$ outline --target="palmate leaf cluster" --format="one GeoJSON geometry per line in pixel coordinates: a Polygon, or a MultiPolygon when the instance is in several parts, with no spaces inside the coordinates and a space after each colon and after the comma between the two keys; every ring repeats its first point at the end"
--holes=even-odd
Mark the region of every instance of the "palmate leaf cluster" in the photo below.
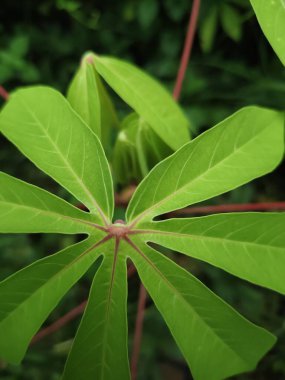
{"type": "MultiPolygon", "coordinates": [[[[217,215],[206,217],[156,220],[161,215],[210,198],[231,190],[273,170],[283,157],[283,114],[275,111],[257,107],[244,108],[192,141],[189,141],[187,119],[168,93],[155,81],[133,66],[120,60],[87,54],[70,87],[67,99],[51,88],[39,86],[16,90],[0,114],[0,130],[15,146],[39,168],[62,186],[89,210],[84,212],[52,194],[3,173],[0,174],[0,233],[40,233],[85,234],[85,239],[55,254],[49,256],[12,275],[0,284],[0,358],[12,363],[19,363],[23,358],[32,338],[63,296],[96,261],[99,265],[90,292],[89,301],[77,333],[64,370],[63,379],[130,379],[127,340],[127,260],[133,262],[144,285],[168,326],[195,379],[222,379],[241,372],[253,369],[262,356],[273,346],[276,338],[264,329],[252,324],[213,293],[191,274],[184,270],[153,246],[163,246],[207,262],[241,278],[284,294],[285,254],[285,216],[277,213],[263,214],[258,213],[217,215]],[[175,152],[155,166],[142,181],[133,196],[126,211],[126,225],[113,221],[114,194],[111,170],[103,146],[108,154],[108,140],[113,128],[119,128],[119,122],[100,75],[136,113],[137,126],[145,123],[164,147],[175,152]]],[[[135,148],[135,158],[141,163],[144,157],[139,157],[139,149],[135,148]]]]}

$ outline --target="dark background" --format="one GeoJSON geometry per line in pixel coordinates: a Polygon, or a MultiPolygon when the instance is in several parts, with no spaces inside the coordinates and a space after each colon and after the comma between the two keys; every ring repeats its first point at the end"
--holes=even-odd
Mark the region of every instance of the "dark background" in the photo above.
{"type": "MultiPolygon", "coordinates": [[[[65,93],[69,82],[84,52],[92,50],[98,53],[116,56],[132,61],[159,79],[172,90],[178,67],[191,6],[190,0],[148,0],[94,1],[64,0],[20,1],[2,0],[0,6],[0,82],[9,92],[20,86],[40,83],[53,86],[65,93]]],[[[285,71],[261,32],[248,0],[202,0],[198,29],[191,59],[183,87],[181,103],[191,122],[193,136],[212,126],[242,106],[252,104],[263,105],[283,110],[285,103],[285,71]]],[[[285,326],[284,319],[285,299],[273,292],[250,285],[207,265],[173,253],[176,260],[194,273],[212,289],[252,321],[265,327],[278,336],[279,340],[275,347],[261,362],[257,370],[250,374],[238,376],[237,379],[285,379],[285,326]]],[[[157,311],[149,300],[146,313],[144,336],[139,371],[139,380],[179,379],[190,379],[189,371],[157,311]]],[[[70,343],[78,325],[79,317],[60,331],[31,348],[21,366],[17,367],[0,363],[0,378],[7,380],[17,379],[48,380],[59,379],[70,343]]],[[[2,235],[0,239],[0,280],[28,264],[73,242],[74,238],[69,236],[37,235],[2,235]]],[[[273,173],[209,202],[213,204],[253,202],[282,200],[284,185],[284,164],[273,173]]],[[[0,136],[0,164],[2,170],[68,198],[67,194],[51,180],[37,170],[4,139],[0,136]]],[[[92,270],[66,296],[50,317],[47,324],[55,320],[87,297],[92,270]]],[[[129,298],[130,349],[131,345],[137,302],[138,280],[135,275],[130,281],[129,298]]],[[[119,113],[122,117],[126,111],[125,107],[115,98],[119,113]]]]}

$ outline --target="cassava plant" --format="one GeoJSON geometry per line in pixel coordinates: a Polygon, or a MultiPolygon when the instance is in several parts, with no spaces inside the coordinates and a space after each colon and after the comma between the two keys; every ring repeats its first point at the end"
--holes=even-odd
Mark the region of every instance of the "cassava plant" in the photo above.
{"type": "Polygon", "coordinates": [[[31,340],[51,312],[65,294],[96,261],[98,267],[91,288],[88,303],[66,363],[63,380],[82,379],[126,380],[130,379],[127,343],[127,260],[134,264],[143,283],[170,330],[188,364],[194,378],[198,380],[219,380],[254,368],[263,355],[274,345],[276,338],[270,333],[247,320],[212,292],[189,272],[179,266],[162,253],[159,247],[166,247],[211,264],[250,282],[285,294],[285,215],[280,213],[255,213],[216,215],[205,217],[171,219],[161,216],[170,212],[224,193],[272,171],[284,157],[283,113],[254,106],[244,108],[190,142],[187,119],[168,93],[155,81],[135,67],[117,59],[102,57],[89,53],[84,59],[69,89],[67,99],[51,88],[40,86],[21,89],[12,94],[0,115],[0,131],[40,169],[56,181],[86,207],[87,212],[42,189],[19,180],[2,172],[0,176],[0,233],[50,233],[87,235],[80,242],[41,260],[14,274],[0,283],[0,357],[7,362],[18,364],[22,360],[31,340]],[[131,137],[131,153],[128,158],[134,165],[133,178],[144,177],[132,197],[126,210],[125,221],[114,220],[114,193],[112,175],[105,151],[112,162],[113,174],[123,184],[123,172],[117,175],[115,162],[126,159],[122,152],[126,147],[123,143],[112,156],[110,141],[115,128],[120,128],[120,123],[100,77],[104,79],[135,112],[125,124],[131,137]],[[166,156],[148,173],[149,169],[166,156]]]}

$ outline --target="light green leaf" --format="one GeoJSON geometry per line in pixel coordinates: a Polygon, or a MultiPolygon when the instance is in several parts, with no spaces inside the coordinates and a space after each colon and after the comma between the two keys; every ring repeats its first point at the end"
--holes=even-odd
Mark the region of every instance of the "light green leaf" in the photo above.
{"type": "MultiPolygon", "coordinates": [[[[95,276],[90,293],[87,308],[83,317],[67,362],[63,378],[67,380],[77,380],[81,378],[87,380],[109,380],[118,379],[127,380],[130,378],[129,371],[127,341],[127,320],[126,315],[127,311],[126,307],[127,301],[126,261],[119,251],[116,251],[116,245],[114,254],[107,252],[104,256],[103,262],[100,267],[95,276]]],[[[109,245],[109,250],[114,252],[114,241],[112,241],[113,247],[109,245]]]]}
{"type": "Polygon", "coordinates": [[[77,115],[63,96],[53,89],[46,87],[31,87],[14,92],[10,99],[0,114],[0,130],[7,138],[17,146],[19,150],[41,169],[63,186],[94,213],[98,213],[105,224],[112,218],[113,210],[113,189],[110,171],[103,149],[97,137],[77,115]]]}
{"type": "Polygon", "coordinates": [[[186,359],[195,380],[218,380],[230,377],[241,372],[254,369],[258,361],[274,344],[275,338],[271,334],[248,321],[208,289],[198,280],[190,274],[162,255],[144,245],[136,237],[137,250],[128,251],[129,256],[136,266],[140,277],[158,309],[163,316],[181,351],[186,359]]]}
{"type": "Polygon", "coordinates": [[[207,262],[225,270],[230,273],[249,281],[285,294],[285,228],[285,213],[246,213],[244,214],[223,214],[197,218],[173,219],[150,223],[144,227],[148,229],[148,234],[142,236],[144,240],[153,242],[207,262]]]}
{"type": "Polygon", "coordinates": [[[242,34],[242,25],[241,18],[239,14],[234,8],[235,7],[230,6],[227,4],[223,4],[221,7],[221,23],[225,33],[233,40],[236,42],[240,41],[242,34]]]}
{"type": "Polygon", "coordinates": [[[68,90],[67,98],[73,108],[82,118],[86,123],[101,140],[103,145],[107,147],[110,143],[110,133],[113,128],[118,126],[118,121],[114,107],[94,67],[92,54],[88,53],[83,58],[80,66],[74,77],[68,90]]]}
{"type": "Polygon", "coordinates": [[[138,130],[137,116],[134,112],[125,118],[122,123],[120,132],[118,134],[114,148],[113,154],[112,165],[114,170],[115,181],[119,183],[124,185],[129,183],[135,180],[140,180],[142,176],[140,164],[138,160],[138,155],[136,143],[136,138],[138,130]]]}
{"type": "Polygon", "coordinates": [[[99,231],[97,238],[89,238],[58,253],[38,261],[24,269],[16,273],[7,279],[0,283],[0,302],[1,306],[0,313],[0,357],[4,360],[16,364],[20,362],[25,354],[30,341],[45,320],[58,303],[63,296],[83,275],[101,253],[103,248],[100,243],[103,234],[99,231]]]}
{"type": "Polygon", "coordinates": [[[149,126],[146,122],[135,113],[132,113],[123,120],[121,130],[118,135],[114,149],[113,162],[114,173],[118,182],[124,184],[129,183],[133,180],[138,181],[142,179],[149,171],[153,166],[173,152],[156,134],[149,126]]]}
{"type": "Polygon", "coordinates": [[[246,107],[237,112],[213,128],[202,134],[156,166],[140,184],[130,202],[127,211],[127,218],[134,226],[139,220],[150,219],[155,216],[205,200],[231,190],[271,171],[277,166],[283,156],[284,148],[283,144],[284,122],[282,113],[257,107],[246,107]]]}
{"type": "Polygon", "coordinates": [[[116,111],[112,102],[105,87],[102,82],[99,76],[96,76],[97,80],[98,90],[100,95],[101,109],[101,137],[104,148],[107,155],[111,156],[112,151],[113,147],[110,141],[112,137],[112,131],[119,128],[119,120],[116,111]]]}
{"type": "Polygon", "coordinates": [[[250,0],[258,21],[260,25],[263,32],[277,55],[283,64],[285,65],[285,6],[285,0],[250,0]]]}
{"type": "Polygon", "coordinates": [[[179,107],[168,92],[155,80],[138,68],[131,64],[111,57],[101,57],[94,55],[95,68],[98,72],[120,97],[136,111],[153,129],[164,142],[174,150],[178,148],[189,141],[188,126],[188,121],[179,107]]]}
{"type": "Polygon", "coordinates": [[[0,233],[53,233],[63,233],[70,234],[91,232],[93,224],[99,220],[95,215],[82,211],[72,206],[68,203],[44,190],[36,187],[12,177],[4,173],[0,172],[0,233]]]}
{"type": "Polygon", "coordinates": [[[82,118],[98,137],[101,138],[101,114],[100,97],[98,89],[96,72],[92,64],[92,56],[91,59],[87,56],[82,59],[80,66],[73,79],[68,90],[67,98],[72,107],[82,118]]]}

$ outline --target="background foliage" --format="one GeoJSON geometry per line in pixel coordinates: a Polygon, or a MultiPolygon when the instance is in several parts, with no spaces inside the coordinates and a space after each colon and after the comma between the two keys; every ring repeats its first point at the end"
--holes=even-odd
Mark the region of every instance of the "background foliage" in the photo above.
{"type": "MultiPolygon", "coordinates": [[[[83,53],[88,50],[120,57],[134,62],[162,81],[172,91],[190,10],[189,0],[123,0],[119,2],[110,1],[46,0],[41,1],[31,0],[20,3],[2,0],[0,14],[0,82],[10,91],[19,86],[36,83],[48,84],[57,88],[65,93],[69,82],[83,53]]],[[[243,105],[256,104],[283,109],[285,104],[285,71],[261,32],[248,0],[208,0],[202,2],[198,31],[191,60],[184,84],[181,103],[191,123],[194,136],[221,120],[243,105]]],[[[285,325],[284,321],[285,301],[277,294],[247,284],[205,264],[177,255],[176,260],[201,278],[206,284],[247,317],[277,334],[280,340],[254,373],[237,377],[239,379],[283,379],[285,375],[285,325]]],[[[140,379],[189,379],[189,372],[158,313],[149,301],[147,309],[140,367],[140,379]]],[[[68,350],[68,340],[72,338],[78,323],[77,319],[66,327],[33,347],[20,367],[6,366],[1,363],[0,379],[58,379],[68,350]]],[[[0,279],[5,278],[9,274],[35,260],[68,245],[73,238],[68,236],[57,239],[53,236],[32,235],[28,236],[2,235],[0,241],[0,279]]],[[[274,173],[216,199],[212,203],[222,203],[281,200],[284,164],[274,173]]],[[[1,136],[0,162],[1,170],[57,193],[57,185],[38,171],[1,136]]],[[[86,298],[90,284],[91,272],[68,295],[50,317],[49,324],[86,298]]],[[[135,275],[129,282],[129,325],[131,338],[134,325],[138,287],[138,280],[135,275]]],[[[122,102],[114,98],[121,118],[126,114],[127,109],[122,102]]]]}

